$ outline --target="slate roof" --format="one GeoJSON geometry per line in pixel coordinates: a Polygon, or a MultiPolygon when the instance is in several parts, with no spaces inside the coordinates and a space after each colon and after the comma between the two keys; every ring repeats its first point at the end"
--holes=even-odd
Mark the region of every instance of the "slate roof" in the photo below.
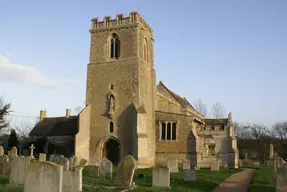
{"type": "Polygon", "coordinates": [[[185,107],[187,106],[193,109],[195,108],[185,99],[187,98],[184,98],[177,94],[172,91],[165,86],[161,80],[157,86],[157,90],[161,93],[177,102],[182,106],[185,107]]]}
{"type": "Polygon", "coordinates": [[[57,117],[45,118],[41,121],[38,122],[32,130],[29,135],[32,136],[63,136],[76,135],[78,132],[78,116],[71,116],[67,118],[65,117],[57,117]]]}
{"type": "Polygon", "coordinates": [[[228,118],[223,118],[221,119],[204,119],[205,124],[208,125],[227,125],[228,123],[228,118]]]}

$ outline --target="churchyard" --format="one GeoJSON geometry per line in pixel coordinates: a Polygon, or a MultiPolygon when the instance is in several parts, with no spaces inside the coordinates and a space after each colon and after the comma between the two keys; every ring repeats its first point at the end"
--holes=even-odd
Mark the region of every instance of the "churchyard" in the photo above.
{"type": "Polygon", "coordinates": [[[86,159],[77,159],[77,157],[66,158],[61,155],[51,155],[48,160],[45,154],[41,153],[37,159],[33,156],[34,145],[30,146],[30,156],[25,157],[17,155],[17,148],[15,147],[5,155],[3,149],[0,145],[0,192],[36,192],[40,191],[45,192],[75,192],[114,191],[148,191],[152,192],[161,191],[181,191],[204,192],[211,192],[232,175],[241,172],[247,168],[251,168],[256,169],[255,173],[250,185],[249,192],[282,192],[286,190],[287,184],[287,164],[275,155],[266,166],[260,166],[260,162],[250,162],[249,160],[238,163],[243,167],[236,169],[228,169],[224,166],[220,166],[218,161],[212,162],[210,169],[191,168],[189,159],[179,163],[176,159],[171,159],[167,161],[165,166],[159,166],[155,168],[145,169],[137,169],[137,163],[135,159],[129,155],[124,158],[120,164],[116,167],[107,159],[102,159],[98,166],[88,166],[86,159]]]}

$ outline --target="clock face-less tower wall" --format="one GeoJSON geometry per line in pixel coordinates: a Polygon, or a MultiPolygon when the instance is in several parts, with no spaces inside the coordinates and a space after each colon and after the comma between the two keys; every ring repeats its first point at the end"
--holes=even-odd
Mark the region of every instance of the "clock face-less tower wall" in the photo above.
{"type": "Polygon", "coordinates": [[[97,18],[92,20],[91,34],[90,57],[87,72],[87,81],[86,104],[91,106],[90,121],[90,163],[96,163],[102,158],[106,157],[116,164],[126,155],[133,155],[138,161],[138,167],[149,167],[154,165],[155,151],[155,118],[156,84],[156,76],[154,68],[153,47],[153,34],[152,30],[149,26],[140,16],[137,12],[131,12],[129,17],[125,17],[121,14],[117,15],[116,20],[106,16],[102,22],[97,18]]]}

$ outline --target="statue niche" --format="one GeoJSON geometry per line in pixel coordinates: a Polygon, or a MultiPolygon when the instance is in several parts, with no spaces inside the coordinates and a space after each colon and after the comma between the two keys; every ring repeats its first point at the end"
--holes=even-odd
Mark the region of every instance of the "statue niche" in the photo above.
{"type": "Polygon", "coordinates": [[[110,90],[107,96],[107,115],[111,118],[113,117],[115,110],[115,100],[114,87],[112,83],[110,86],[110,90]]]}

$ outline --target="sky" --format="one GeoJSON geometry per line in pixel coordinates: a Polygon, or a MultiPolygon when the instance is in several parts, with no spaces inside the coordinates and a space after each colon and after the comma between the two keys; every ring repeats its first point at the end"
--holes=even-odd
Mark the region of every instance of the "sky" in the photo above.
{"type": "Polygon", "coordinates": [[[76,0],[62,1],[55,0],[43,1],[30,0],[18,1],[0,0],[0,95],[8,102],[12,102],[12,122],[24,121],[19,116],[38,117],[40,109],[47,109],[47,116],[64,116],[66,108],[74,108],[85,105],[86,78],[89,55],[91,18],[98,17],[102,20],[104,16],[111,16],[115,18],[118,13],[122,13],[126,16],[133,11],[137,11],[153,29],[154,35],[155,66],[157,82],[161,80],[167,87],[180,95],[185,97],[193,104],[198,98],[205,104],[210,111],[214,102],[219,102],[224,106],[226,113],[231,112],[234,121],[245,123],[258,123],[270,126],[275,122],[287,120],[287,90],[284,85],[287,81],[287,0],[266,1],[258,0],[225,0],[207,1],[183,0],[171,1],[147,0],[143,1],[127,0],[94,1],[90,0],[80,1],[76,0]]]}

